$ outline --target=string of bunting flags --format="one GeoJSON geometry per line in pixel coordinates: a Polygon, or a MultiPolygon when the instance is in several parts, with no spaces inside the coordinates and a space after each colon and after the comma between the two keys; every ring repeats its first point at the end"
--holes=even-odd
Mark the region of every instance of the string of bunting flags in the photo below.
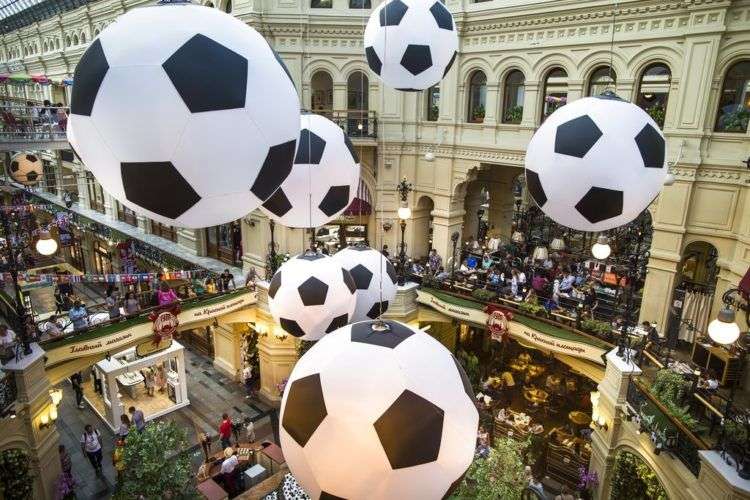
{"type": "MultiPolygon", "coordinates": [[[[30,283],[35,283],[44,282],[52,284],[60,282],[79,283],[126,283],[147,282],[155,280],[159,275],[162,280],[181,280],[202,279],[207,277],[212,274],[206,270],[181,270],[158,273],[153,272],[145,273],[121,273],[99,274],[86,274],[78,275],[45,273],[41,274],[22,272],[18,272],[18,279],[30,283]]],[[[4,280],[10,280],[12,275],[6,271],[2,276],[4,280]]]]}

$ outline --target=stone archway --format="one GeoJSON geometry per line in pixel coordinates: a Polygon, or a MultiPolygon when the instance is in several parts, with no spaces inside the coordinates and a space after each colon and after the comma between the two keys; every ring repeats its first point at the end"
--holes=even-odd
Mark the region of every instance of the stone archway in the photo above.
{"type": "Polygon", "coordinates": [[[432,234],[431,230],[432,216],[432,212],[435,206],[433,199],[426,195],[424,195],[419,198],[415,208],[412,211],[412,221],[413,226],[412,233],[412,247],[409,253],[414,258],[423,258],[427,256],[432,246],[432,234]]]}
{"type": "Polygon", "coordinates": [[[615,460],[609,499],[614,500],[631,500],[637,498],[648,498],[652,500],[668,500],[668,496],[656,473],[648,463],[635,453],[623,448],[618,451],[615,460]]]}

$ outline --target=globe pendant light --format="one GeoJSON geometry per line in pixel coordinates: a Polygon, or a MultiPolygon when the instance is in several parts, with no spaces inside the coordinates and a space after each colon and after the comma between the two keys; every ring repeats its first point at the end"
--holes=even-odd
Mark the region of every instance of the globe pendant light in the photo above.
{"type": "Polygon", "coordinates": [[[427,333],[398,322],[377,320],[360,322],[345,326],[323,337],[299,359],[288,378],[281,403],[279,432],[284,458],[298,482],[312,498],[341,498],[377,500],[446,498],[459,483],[473,459],[479,418],[470,381],[453,354],[427,333]]]}
{"type": "Polygon", "coordinates": [[[525,239],[525,235],[520,231],[517,230],[512,234],[511,241],[518,244],[524,243],[525,239]]]}
{"type": "Polygon", "coordinates": [[[542,261],[547,260],[548,256],[548,251],[546,247],[544,246],[537,246],[534,250],[532,257],[534,261],[535,260],[542,261]]]}
{"type": "Polygon", "coordinates": [[[37,240],[35,248],[38,253],[44,256],[48,256],[53,254],[57,251],[58,247],[57,241],[53,239],[48,231],[44,230],[39,232],[39,239],[37,240]]]}
{"type": "Polygon", "coordinates": [[[608,258],[611,253],[611,248],[608,242],[608,239],[606,235],[599,235],[596,242],[592,247],[591,251],[594,258],[600,260],[604,260],[608,258]]]}
{"type": "Polygon", "coordinates": [[[734,343],[740,336],[740,330],[739,326],[735,321],[735,311],[728,308],[723,308],[719,313],[716,319],[711,322],[708,327],[708,333],[710,338],[715,342],[722,345],[729,345],[734,343]]]}

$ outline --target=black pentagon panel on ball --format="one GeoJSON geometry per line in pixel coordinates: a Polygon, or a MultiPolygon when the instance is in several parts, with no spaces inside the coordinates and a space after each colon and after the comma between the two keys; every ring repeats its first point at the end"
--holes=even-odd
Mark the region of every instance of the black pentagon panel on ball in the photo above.
{"type": "Polygon", "coordinates": [[[74,73],[74,78],[75,84],[72,89],[71,100],[71,113],[79,115],[90,116],[101,84],[107,73],[109,66],[100,41],[101,40],[97,39],[92,42],[79,61],[74,73]]]}
{"type": "Polygon", "coordinates": [[[608,100],[612,100],[617,101],[626,102],[625,100],[620,97],[615,93],[611,90],[607,90],[602,93],[594,97],[599,99],[608,100]]]}
{"type": "Polygon", "coordinates": [[[344,314],[334,318],[331,322],[328,327],[325,331],[325,333],[329,333],[334,331],[345,326],[349,323],[349,319],[348,314],[344,314]]]}
{"type": "Polygon", "coordinates": [[[394,349],[403,341],[415,334],[413,330],[399,323],[387,320],[383,322],[389,327],[388,331],[376,331],[371,327],[376,323],[373,321],[366,321],[353,324],[351,330],[351,341],[394,349]]]}
{"type": "Polygon", "coordinates": [[[399,0],[390,0],[379,14],[380,27],[391,26],[397,26],[402,20],[408,9],[406,4],[399,0]]]}
{"type": "Polygon", "coordinates": [[[453,23],[452,16],[446,8],[440,1],[436,1],[429,9],[439,28],[444,30],[453,31],[453,23]]]}
{"type": "Polygon", "coordinates": [[[357,289],[364,290],[368,288],[373,277],[373,273],[360,263],[353,268],[349,271],[354,280],[357,289]]]}
{"type": "Polygon", "coordinates": [[[393,284],[396,284],[397,280],[397,273],[394,266],[393,265],[390,261],[391,260],[386,260],[386,272],[393,284]]]}
{"type": "Polygon", "coordinates": [[[345,498],[334,495],[324,491],[323,492],[322,490],[320,495],[319,500],[346,500],[345,498]]]}
{"type": "Polygon", "coordinates": [[[422,91],[420,89],[408,88],[397,88],[396,90],[404,92],[418,92],[422,91]]]}
{"type": "Polygon", "coordinates": [[[368,318],[372,319],[376,319],[380,316],[387,311],[389,305],[389,301],[385,300],[385,301],[375,303],[366,314],[368,318]]]}
{"type": "Polygon", "coordinates": [[[30,162],[37,162],[38,160],[37,156],[36,156],[32,154],[26,154],[26,159],[30,162]]]}
{"type": "Polygon", "coordinates": [[[441,443],[444,417],[444,411],[431,402],[411,391],[405,390],[394,402],[373,424],[383,449],[393,470],[420,465],[433,462],[438,458],[441,443]]]}
{"type": "Polygon", "coordinates": [[[344,185],[342,186],[332,186],[325,195],[318,207],[325,215],[329,217],[342,210],[349,204],[349,195],[350,189],[348,185],[344,185]]]}
{"type": "Polygon", "coordinates": [[[342,130],[342,132],[344,136],[344,141],[347,148],[351,154],[354,161],[354,163],[359,164],[360,160],[358,154],[355,149],[348,136],[342,130]]]}
{"type": "Polygon", "coordinates": [[[428,45],[409,44],[405,50],[400,63],[410,73],[415,76],[432,67],[432,60],[430,48],[428,45]]]}
{"type": "Polygon", "coordinates": [[[303,448],[327,415],[327,410],[319,374],[313,374],[293,381],[289,388],[281,424],[283,429],[303,448]]]}
{"type": "Polygon", "coordinates": [[[12,161],[10,166],[11,172],[17,172],[19,168],[19,164],[18,161],[14,161],[16,160],[12,161]]]}
{"type": "Polygon", "coordinates": [[[304,336],[305,334],[304,330],[302,329],[296,321],[284,318],[280,318],[279,322],[282,329],[293,336],[298,338],[304,336]]]}
{"type": "Polygon", "coordinates": [[[473,404],[474,398],[474,392],[472,388],[471,383],[465,371],[458,361],[455,356],[451,355],[452,357],[462,382],[465,392],[473,404]]]}
{"type": "Polygon", "coordinates": [[[325,304],[328,289],[328,285],[317,278],[313,276],[304,281],[298,288],[299,295],[302,301],[305,306],[316,306],[325,304]]]}
{"type": "Polygon", "coordinates": [[[583,158],[603,135],[601,131],[594,121],[588,115],[584,115],[561,124],[557,127],[555,139],[555,151],[556,153],[579,158],[583,158]]]}
{"type": "Polygon", "coordinates": [[[176,219],[196,204],[201,198],[174,166],[171,162],[123,162],[121,166],[121,177],[126,199],[133,203],[165,218],[176,219]],[[169,196],[164,195],[169,192],[169,196]]]}
{"type": "Polygon", "coordinates": [[[366,56],[367,61],[370,68],[375,74],[380,75],[382,67],[382,62],[378,56],[374,48],[370,46],[365,48],[366,56]]]}
{"type": "Polygon", "coordinates": [[[346,286],[349,290],[351,294],[355,293],[357,286],[354,279],[350,273],[350,272],[343,268],[341,268],[343,281],[346,286]]]}
{"type": "Polygon", "coordinates": [[[38,173],[34,171],[29,171],[31,172],[27,173],[26,178],[27,181],[33,182],[37,181],[38,177],[38,173]]]}
{"type": "Polygon", "coordinates": [[[326,141],[305,127],[300,133],[299,142],[294,163],[298,165],[307,164],[316,165],[320,163],[326,146],[326,141]]]}
{"type": "Polygon", "coordinates": [[[281,285],[282,281],[281,271],[277,271],[273,276],[269,285],[268,292],[268,297],[274,298],[278,290],[281,285]]]}
{"type": "Polygon", "coordinates": [[[188,109],[193,113],[242,108],[244,107],[247,90],[248,62],[246,58],[202,34],[196,34],[178,49],[161,65],[188,109]]]}
{"type": "Polygon", "coordinates": [[[369,251],[373,249],[362,243],[358,243],[360,244],[353,245],[346,248],[348,250],[362,252],[369,251]]]}
{"type": "Polygon", "coordinates": [[[307,252],[302,254],[301,254],[296,257],[297,259],[309,261],[315,261],[317,260],[326,258],[326,256],[322,254],[311,252],[307,252]]]}
{"type": "Polygon", "coordinates": [[[457,56],[457,51],[454,51],[454,52],[445,69],[443,74],[443,78],[445,77],[450,69],[454,63],[457,56]]]}
{"type": "Polygon", "coordinates": [[[532,170],[526,169],[525,174],[526,178],[526,182],[529,192],[537,205],[541,208],[546,204],[547,200],[546,194],[541,184],[538,174],[532,170]]]}
{"type": "Polygon", "coordinates": [[[596,187],[592,187],[580,200],[575,207],[579,213],[591,223],[597,223],[621,215],[623,210],[623,193],[622,191],[596,187]]]}
{"type": "Polygon", "coordinates": [[[273,195],[261,205],[270,212],[278,217],[284,216],[288,211],[292,209],[292,205],[283,190],[280,188],[275,191],[273,195]]]}
{"type": "Polygon", "coordinates": [[[257,197],[262,200],[267,200],[288,176],[292,168],[296,145],[296,140],[293,140],[270,147],[269,151],[259,172],[250,190],[257,197]]]}
{"type": "Polygon", "coordinates": [[[664,166],[665,154],[665,141],[661,134],[650,124],[646,124],[646,126],[636,135],[635,140],[644,163],[644,167],[649,168],[661,168],[664,166]]]}

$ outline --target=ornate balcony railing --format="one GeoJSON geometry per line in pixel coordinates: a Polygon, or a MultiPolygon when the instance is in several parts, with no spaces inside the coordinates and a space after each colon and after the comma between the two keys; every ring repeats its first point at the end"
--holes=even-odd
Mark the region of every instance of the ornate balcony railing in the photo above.
{"type": "Polygon", "coordinates": [[[39,142],[66,141],[66,132],[68,116],[70,111],[69,107],[2,105],[0,109],[0,142],[39,142]]]}
{"type": "Polygon", "coordinates": [[[348,137],[358,139],[373,139],[377,138],[377,130],[378,126],[377,115],[375,111],[361,110],[316,110],[312,112],[326,117],[341,127],[348,137]]]}
{"type": "Polygon", "coordinates": [[[650,391],[646,385],[636,379],[631,379],[628,386],[627,401],[636,413],[632,417],[639,426],[639,432],[647,432],[650,436],[653,443],[655,453],[668,452],[677,458],[697,477],[700,471],[701,463],[698,451],[711,449],[710,445],[696,435],[681,422],[673,416],[669,411],[650,391]]]}

